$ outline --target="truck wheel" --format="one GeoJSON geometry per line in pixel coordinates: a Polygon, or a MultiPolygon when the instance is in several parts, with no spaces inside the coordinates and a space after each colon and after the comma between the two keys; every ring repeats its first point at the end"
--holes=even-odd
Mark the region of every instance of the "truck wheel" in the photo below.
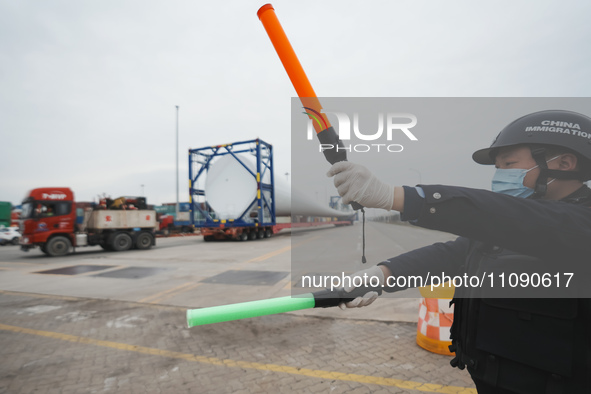
{"type": "Polygon", "coordinates": [[[266,229],[264,233],[265,238],[270,238],[272,234],[272,231],[270,229],[266,229]]]}
{"type": "Polygon", "coordinates": [[[237,238],[241,241],[245,241],[248,240],[248,235],[244,232],[242,232],[239,236],[239,238],[237,238]]]}
{"type": "Polygon", "coordinates": [[[261,230],[258,230],[256,235],[257,237],[257,239],[263,239],[265,235],[265,233],[263,229],[259,229],[261,230]]]}
{"type": "Polygon", "coordinates": [[[133,243],[130,235],[124,232],[120,232],[113,235],[112,234],[109,244],[113,251],[125,251],[131,249],[133,243]]]}
{"type": "Polygon", "coordinates": [[[153,238],[151,234],[146,232],[141,232],[143,233],[140,233],[136,240],[136,248],[140,250],[144,250],[148,249],[152,246],[153,240],[153,238]]]}
{"type": "Polygon", "coordinates": [[[61,236],[57,236],[52,238],[51,238],[49,242],[47,243],[45,248],[48,255],[54,257],[63,256],[69,253],[71,246],[71,242],[67,237],[61,236]]]}
{"type": "Polygon", "coordinates": [[[14,245],[18,245],[19,243],[19,237],[14,237],[12,240],[12,244],[14,245]]]}
{"type": "Polygon", "coordinates": [[[257,237],[257,233],[254,231],[250,231],[252,232],[249,232],[248,236],[249,240],[255,240],[257,237]]]}
{"type": "Polygon", "coordinates": [[[203,237],[204,241],[206,242],[210,242],[214,240],[214,237],[210,235],[207,235],[203,237]]]}

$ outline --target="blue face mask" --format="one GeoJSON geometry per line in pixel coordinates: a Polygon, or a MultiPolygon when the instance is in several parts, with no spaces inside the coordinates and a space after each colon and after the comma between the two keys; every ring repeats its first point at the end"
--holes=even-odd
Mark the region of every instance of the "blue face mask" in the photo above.
{"type": "Polygon", "coordinates": [[[494,192],[510,195],[516,197],[527,198],[533,194],[534,190],[523,185],[524,178],[528,172],[537,167],[536,166],[528,170],[524,169],[505,169],[497,168],[492,180],[492,186],[491,190],[494,192]]]}
{"type": "MultiPolygon", "coordinates": [[[[491,191],[522,198],[526,198],[530,196],[534,193],[534,189],[524,186],[523,183],[525,177],[528,172],[538,167],[537,165],[529,169],[505,169],[497,168],[492,180],[492,184],[491,191]]],[[[561,156],[559,155],[546,161],[547,163],[561,156]]],[[[549,184],[555,180],[553,179],[547,183],[549,184]]]]}

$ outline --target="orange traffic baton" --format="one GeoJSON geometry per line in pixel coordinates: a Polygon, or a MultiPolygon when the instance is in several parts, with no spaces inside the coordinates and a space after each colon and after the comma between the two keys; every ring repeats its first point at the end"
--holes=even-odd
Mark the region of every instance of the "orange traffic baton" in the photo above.
{"type": "MultiPolygon", "coordinates": [[[[313,125],[321,144],[325,146],[332,146],[332,149],[323,149],[324,157],[332,164],[341,161],[347,161],[346,152],[342,143],[325,114],[321,112],[322,107],[307,77],[305,72],[294,51],[279,21],[271,4],[265,4],[258,10],[257,14],[265,29],[298,95],[307,114],[313,121],[313,125]]],[[[359,203],[351,202],[352,207],[357,210],[363,208],[359,203]]]]}
{"type": "Polygon", "coordinates": [[[258,10],[257,14],[265,29],[303,105],[307,110],[309,115],[313,118],[321,118],[319,123],[315,121],[314,126],[316,133],[319,133],[325,129],[329,128],[330,124],[325,114],[320,113],[322,108],[314,90],[311,85],[304,70],[291,45],[279,21],[271,4],[266,4],[258,10]]]}

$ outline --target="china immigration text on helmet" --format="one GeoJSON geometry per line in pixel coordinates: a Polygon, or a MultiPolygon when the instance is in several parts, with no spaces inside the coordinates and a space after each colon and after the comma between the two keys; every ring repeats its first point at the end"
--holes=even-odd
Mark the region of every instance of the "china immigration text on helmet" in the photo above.
{"type": "Polygon", "coordinates": [[[473,160],[480,164],[494,164],[496,154],[499,148],[524,144],[529,145],[532,150],[532,155],[539,167],[541,172],[536,183],[536,196],[540,197],[545,194],[548,177],[562,179],[578,179],[582,181],[591,179],[591,122],[591,118],[579,113],[563,110],[545,110],[526,115],[513,121],[500,132],[490,147],[476,151],[472,156],[473,160]],[[566,152],[572,152],[578,157],[579,171],[570,171],[548,170],[546,163],[546,151],[551,147],[562,149],[566,152]]]}

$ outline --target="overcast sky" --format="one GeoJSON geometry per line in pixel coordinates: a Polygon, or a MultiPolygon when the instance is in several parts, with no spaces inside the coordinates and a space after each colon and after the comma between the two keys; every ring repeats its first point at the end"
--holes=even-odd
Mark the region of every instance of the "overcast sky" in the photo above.
{"type": "MultiPolygon", "coordinates": [[[[31,188],[46,186],[70,186],[79,201],[94,200],[98,194],[139,195],[143,187],[149,203],[175,202],[175,105],[179,106],[180,200],[188,201],[187,149],[260,138],[274,145],[277,173],[290,172],[290,98],[296,94],[256,14],[265,1],[238,0],[217,1],[58,1],[0,0],[0,200],[18,204],[31,188]]],[[[292,1],[276,0],[272,4],[318,96],[337,97],[588,97],[591,91],[590,2],[527,0],[493,1],[397,1],[292,1]]],[[[421,171],[424,182],[434,182],[452,172],[461,172],[469,162],[451,160],[421,171]]],[[[482,173],[476,164],[462,175],[466,186],[483,187],[482,173]]],[[[482,146],[487,146],[495,136],[483,131],[482,146]]],[[[473,151],[465,151],[468,160],[473,151]]]]}

